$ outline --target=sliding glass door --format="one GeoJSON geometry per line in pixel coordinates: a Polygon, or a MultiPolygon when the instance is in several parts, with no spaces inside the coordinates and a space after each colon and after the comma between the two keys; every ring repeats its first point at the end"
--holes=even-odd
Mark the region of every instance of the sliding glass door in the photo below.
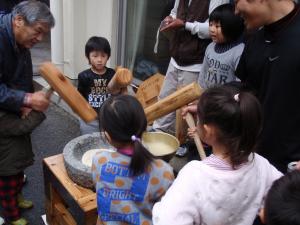
{"type": "Polygon", "coordinates": [[[133,72],[134,76],[138,81],[142,81],[154,74],[157,73],[165,74],[170,59],[169,52],[169,42],[167,37],[161,33],[157,36],[157,31],[161,22],[170,12],[174,4],[174,0],[127,0],[123,10],[125,14],[121,23],[125,28],[123,27],[122,47],[123,51],[122,63],[126,67],[130,68],[133,72]],[[157,54],[154,53],[154,46],[158,41],[157,54]]]}

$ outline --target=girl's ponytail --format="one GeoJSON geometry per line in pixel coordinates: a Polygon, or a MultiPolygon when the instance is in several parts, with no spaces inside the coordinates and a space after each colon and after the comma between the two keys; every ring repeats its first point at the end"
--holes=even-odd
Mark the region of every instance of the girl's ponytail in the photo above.
{"type": "Polygon", "coordinates": [[[261,129],[262,117],[261,111],[260,104],[255,96],[248,92],[241,92],[233,96],[235,100],[239,106],[240,122],[239,121],[240,131],[240,137],[238,143],[237,149],[231,157],[233,164],[237,165],[243,162],[247,161],[248,157],[250,153],[255,151],[257,142],[261,129]]]}
{"type": "Polygon", "coordinates": [[[134,176],[138,175],[146,171],[147,168],[151,162],[154,157],[141,143],[141,136],[145,131],[147,127],[147,121],[144,110],[141,105],[135,97],[128,95],[118,95],[110,98],[104,102],[100,110],[99,119],[100,131],[106,131],[109,135],[113,142],[117,142],[120,147],[124,146],[133,145],[133,152],[131,157],[131,161],[129,166],[134,176]]]}
{"type": "Polygon", "coordinates": [[[261,123],[262,119],[260,105],[255,96],[248,92],[240,92],[238,88],[226,85],[209,88],[205,91],[200,98],[198,105],[198,113],[199,121],[203,124],[210,124],[215,125],[218,129],[217,140],[226,147],[227,151],[225,154],[230,158],[231,163],[234,168],[242,163],[247,161],[250,153],[255,151],[257,140],[261,130],[261,123]]]}
{"type": "Polygon", "coordinates": [[[130,164],[130,168],[132,172],[133,176],[135,176],[145,172],[147,168],[152,161],[154,157],[144,146],[141,142],[141,139],[136,137],[134,134],[131,138],[132,140],[134,145],[134,149],[130,164]]]}

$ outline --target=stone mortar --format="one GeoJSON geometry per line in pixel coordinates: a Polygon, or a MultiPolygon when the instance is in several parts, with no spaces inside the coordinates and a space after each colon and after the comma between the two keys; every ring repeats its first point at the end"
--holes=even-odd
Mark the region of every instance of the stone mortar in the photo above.
{"type": "Polygon", "coordinates": [[[107,143],[100,136],[100,132],[95,132],[97,133],[83,135],[76,138],[67,143],[63,150],[63,156],[66,170],[70,178],[76,183],[82,186],[87,188],[94,189],[94,185],[92,179],[92,175],[91,168],[85,165],[81,161],[82,157],[85,152],[91,149],[95,149],[104,148],[113,149],[113,147],[107,143]]]}

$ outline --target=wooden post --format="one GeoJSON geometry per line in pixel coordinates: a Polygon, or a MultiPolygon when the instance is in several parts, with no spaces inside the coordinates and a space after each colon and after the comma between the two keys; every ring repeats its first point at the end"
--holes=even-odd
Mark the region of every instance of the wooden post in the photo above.
{"type": "MultiPolygon", "coordinates": [[[[182,119],[181,112],[182,112],[181,108],[180,108],[176,110],[176,116],[175,131],[175,135],[178,140],[179,140],[180,144],[181,144],[185,143],[187,135],[187,125],[183,118],[182,119]]],[[[184,86],[181,86],[176,89],[178,90],[180,89],[184,86]]]]}
{"type": "MultiPolygon", "coordinates": [[[[194,137],[194,140],[200,157],[201,159],[202,160],[206,158],[206,155],[199,136],[197,132],[196,133],[194,137]]],[[[188,125],[190,128],[194,128],[196,127],[195,122],[193,116],[189,113],[187,113],[186,117],[186,121],[188,125]]]]}

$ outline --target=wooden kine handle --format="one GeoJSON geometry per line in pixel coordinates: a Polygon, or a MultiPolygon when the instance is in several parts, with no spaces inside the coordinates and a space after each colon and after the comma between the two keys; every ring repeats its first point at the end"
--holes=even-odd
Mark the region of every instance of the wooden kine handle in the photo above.
{"type": "MultiPolygon", "coordinates": [[[[199,136],[197,132],[194,136],[194,140],[199,154],[201,159],[202,160],[206,158],[206,155],[202,144],[199,136]]],[[[188,112],[186,115],[186,121],[189,127],[192,128],[196,127],[193,116],[188,112]]]]}
{"type": "Polygon", "coordinates": [[[168,96],[164,98],[144,109],[148,123],[152,122],[156,119],[168,114],[185,105],[199,98],[201,94],[203,91],[197,83],[194,82],[180,89],[168,96]]]}
{"type": "Polygon", "coordinates": [[[50,99],[52,94],[53,94],[54,90],[51,86],[46,92],[46,98],[49,99],[50,99]]]}
{"type": "MultiPolygon", "coordinates": [[[[86,122],[90,122],[96,119],[97,115],[96,111],[92,108],[86,100],[77,90],[68,79],[66,79],[63,73],[59,69],[55,67],[55,65],[49,62],[46,62],[41,65],[39,69],[40,73],[43,77],[49,84],[52,90],[55,90],[59,95],[72,109],[76,113],[86,122]]],[[[51,91],[46,94],[50,99],[51,91]]]]}
{"type": "Polygon", "coordinates": [[[108,84],[108,91],[113,94],[116,94],[121,92],[122,90],[127,89],[127,86],[132,82],[133,76],[130,70],[126,69],[128,68],[117,67],[116,72],[112,79],[111,80],[108,84]]]}

